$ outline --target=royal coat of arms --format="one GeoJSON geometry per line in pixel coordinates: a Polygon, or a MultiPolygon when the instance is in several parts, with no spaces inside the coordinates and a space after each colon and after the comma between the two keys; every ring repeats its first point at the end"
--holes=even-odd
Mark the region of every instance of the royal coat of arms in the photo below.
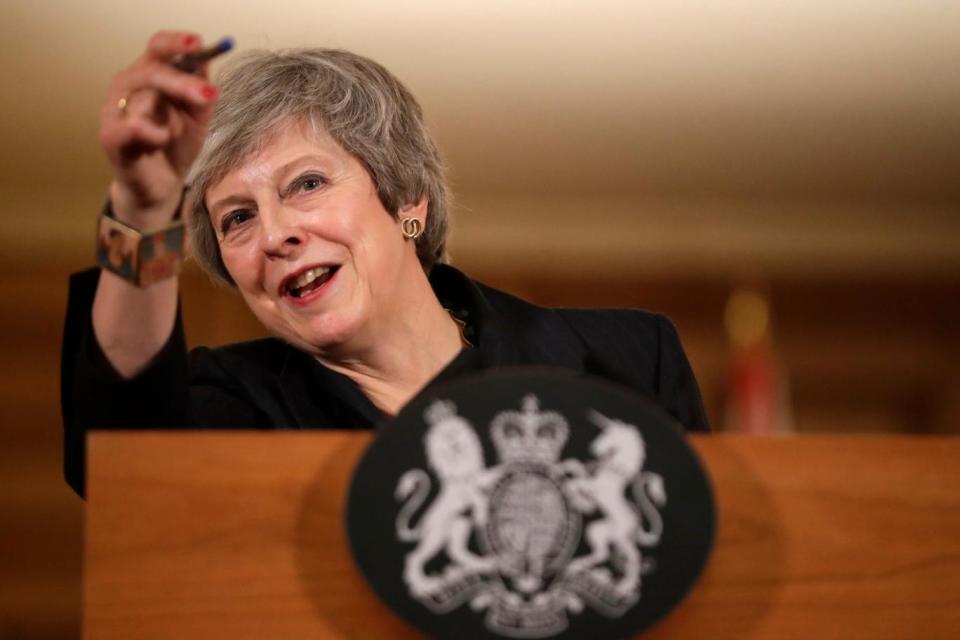
{"type": "Polygon", "coordinates": [[[568,628],[568,617],[589,608],[611,619],[621,616],[640,600],[642,578],[656,567],[646,550],[658,546],[664,531],[660,511],[667,501],[666,486],[660,474],[644,470],[645,444],[638,427],[589,409],[586,416],[598,429],[590,445],[591,460],[562,459],[569,432],[568,423],[560,413],[540,410],[537,395],[530,394],[523,398],[521,410],[500,411],[486,427],[496,454],[496,463],[487,466],[479,434],[450,400],[433,400],[422,415],[429,425],[422,440],[430,473],[417,467],[400,475],[394,495],[400,503],[396,520],[397,540],[410,545],[404,559],[403,580],[411,596],[438,615],[465,606],[484,613],[486,628],[499,635],[526,638],[550,637],[568,628]]]}

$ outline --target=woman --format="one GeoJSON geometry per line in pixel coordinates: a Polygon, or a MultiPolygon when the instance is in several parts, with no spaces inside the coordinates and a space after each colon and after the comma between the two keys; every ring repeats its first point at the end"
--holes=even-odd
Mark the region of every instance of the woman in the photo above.
{"type": "Polygon", "coordinates": [[[708,428],[697,386],[671,323],[661,316],[635,311],[548,310],[476,283],[443,262],[448,199],[439,154],[426,131],[416,99],[387,71],[370,60],[343,51],[313,50],[257,54],[241,58],[214,88],[203,75],[178,72],[170,62],[201,47],[198,36],[183,32],[156,33],[143,56],[113,79],[102,111],[100,141],[114,168],[108,214],[140,231],[167,226],[180,209],[185,181],[191,183],[190,230],[197,260],[214,276],[235,286],[257,317],[277,337],[215,349],[196,348],[188,358],[179,318],[176,276],[142,288],[108,269],[78,274],[72,281],[64,349],[64,403],[67,480],[83,493],[84,434],[88,428],[217,428],[368,428],[400,409],[427,386],[493,367],[529,364],[558,366],[608,375],[654,398],[690,430],[708,428]]]}

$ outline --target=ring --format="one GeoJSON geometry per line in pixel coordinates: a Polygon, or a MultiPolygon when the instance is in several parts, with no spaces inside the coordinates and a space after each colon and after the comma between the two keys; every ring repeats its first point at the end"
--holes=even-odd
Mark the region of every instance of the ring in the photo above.
{"type": "Polygon", "coordinates": [[[117,103],[117,107],[121,115],[125,115],[129,103],[128,96],[123,96],[125,97],[120,98],[117,103]]]}

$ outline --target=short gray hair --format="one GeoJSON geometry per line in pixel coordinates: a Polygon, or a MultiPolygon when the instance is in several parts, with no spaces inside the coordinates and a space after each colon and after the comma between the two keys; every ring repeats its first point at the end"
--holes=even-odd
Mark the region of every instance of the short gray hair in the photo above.
{"type": "Polygon", "coordinates": [[[231,63],[219,78],[220,97],[214,109],[207,138],[190,172],[191,196],[190,229],[195,258],[215,279],[234,284],[222,261],[217,240],[205,203],[205,191],[269,141],[280,125],[300,119],[325,132],[364,165],[376,186],[380,202],[395,219],[401,207],[428,199],[428,214],[424,232],[416,241],[418,258],[427,273],[435,263],[445,261],[449,195],[439,151],[424,126],[421,107],[406,87],[379,63],[347,51],[319,48],[247,52],[231,63]]]}

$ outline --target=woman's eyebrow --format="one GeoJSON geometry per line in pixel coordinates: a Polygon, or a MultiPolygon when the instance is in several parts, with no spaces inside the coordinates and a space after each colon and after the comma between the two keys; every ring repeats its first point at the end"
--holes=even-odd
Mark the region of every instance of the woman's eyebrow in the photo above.
{"type": "Polygon", "coordinates": [[[212,203],[207,209],[212,213],[225,206],[229,205],[250,203],[252,199],[245,195],[235,194],[223,198],[212,203]]]}
{"type": "Polygon", "coordinates": [[[294,159],[276,168],[273,173],[274,179],[277,179],[286,175],[294,167],[300,164],[309,163],[318,163],[325,165],[329,163],[329,158],[321,155],[313,154],[305,154],[294,159]]]}
{"type": "MultiPolygon", "coordinates": [[[[323,155],[311,154],[304,154],[293,159],[277,167],[269,174],[272,180],[277,181],[286,176],[291,170],[291,169],[299,164],[315,162],[316,163],[326,164],[330,162],[329,158],[323,155]]],[[[238,194],[233,194],[211,203],[208,208],[211,213],[215,211],[219,208],[227,205],[242,204],[253,202],[253,198],[246,195],[238,194]]]]}

